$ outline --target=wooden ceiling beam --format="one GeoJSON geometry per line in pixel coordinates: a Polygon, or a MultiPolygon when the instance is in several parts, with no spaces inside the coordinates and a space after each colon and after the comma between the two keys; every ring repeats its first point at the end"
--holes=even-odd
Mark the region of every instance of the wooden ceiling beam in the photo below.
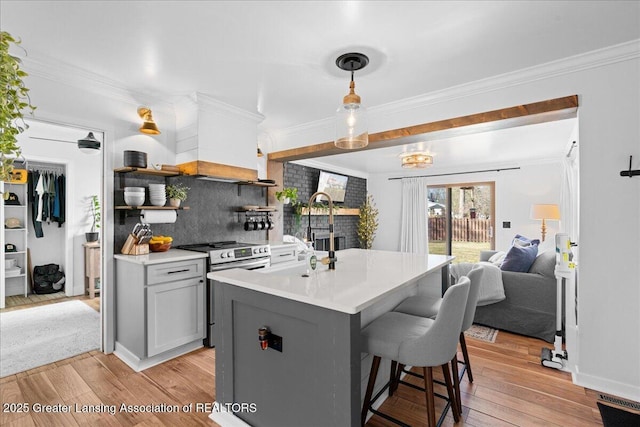
{"type": "Polygon", "coordinates": [[[436,136],[440,138],[450,138],[476,132],[483,132],[536,123],[541,123],[575,117],[578,105],[578,95],[572,95],[564,97],[511,107],[449,119],[380,132],[369,135],[369,144],[364,148],[352,150],[345,150],[336,147],[332,141],[269,153],[268,160],[282,162],[320,157],[359,151],[363,151],[402,145],[423,141],[427,138],[432,139],[436,136]]]}

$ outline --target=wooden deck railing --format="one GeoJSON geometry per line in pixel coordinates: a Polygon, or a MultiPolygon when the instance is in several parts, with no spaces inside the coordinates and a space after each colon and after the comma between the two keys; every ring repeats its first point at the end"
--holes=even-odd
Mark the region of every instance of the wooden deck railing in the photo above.
{"type": "MultiPolygon", "coordinates": [[[[452,241],[482,242],[491,242],[490,230],[491,224],[491,219],[473,219],[467,218],[457,219],[455,217],[452,221],[452,241]]],[[[429,220],[429,240],[446,240],[446,218],[442,217],[431,217],[429,220]]]]}

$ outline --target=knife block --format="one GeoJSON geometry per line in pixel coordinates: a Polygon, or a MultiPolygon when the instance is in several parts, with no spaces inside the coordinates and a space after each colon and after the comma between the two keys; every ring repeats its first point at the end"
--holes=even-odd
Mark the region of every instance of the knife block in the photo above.
{"type": "Polygon", "coordinates": [[[129,234],[121,250],[121,253],[127,255],[143,255],[149,253],[149,243],[138,244],[138,240],[133,234],[129,234]]]}

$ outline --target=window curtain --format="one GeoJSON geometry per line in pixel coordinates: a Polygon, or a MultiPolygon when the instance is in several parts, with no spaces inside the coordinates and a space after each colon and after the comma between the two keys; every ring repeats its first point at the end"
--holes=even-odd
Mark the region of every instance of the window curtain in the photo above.
{"type": "Polygon", "coordinates": [[[401,223],[401,233],[400,248],[401,252],[407,252],[424,254],[428,254],[428,226],[427,185],[426,178],[402,178],[401,223]]]}
{"type": "MultiPolygon", "coordinates": [[[[570,157],[563,158],[562,172],[563,176],[561,190],[561,208],[562,220],[560,224],[560,231],[567,234],[572,241],[579,242],[579,175],[578,146],[576,145],[572,151],[570,157]]],[[[576,255],[576,248],[572,249],[576,255]]]]}

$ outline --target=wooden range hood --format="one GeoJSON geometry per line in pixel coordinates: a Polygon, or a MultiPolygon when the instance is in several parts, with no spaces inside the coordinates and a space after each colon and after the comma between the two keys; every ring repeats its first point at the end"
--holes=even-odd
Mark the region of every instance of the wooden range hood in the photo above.
{"type": "Polygon", "coordinates": [[[180,171],[183,175],[204,177],[214,180],[237,182],[252,182],[258,180],[257,170],[228,165],[206,161],[198,160],[184,163],[177,165],[180,171]]]}

